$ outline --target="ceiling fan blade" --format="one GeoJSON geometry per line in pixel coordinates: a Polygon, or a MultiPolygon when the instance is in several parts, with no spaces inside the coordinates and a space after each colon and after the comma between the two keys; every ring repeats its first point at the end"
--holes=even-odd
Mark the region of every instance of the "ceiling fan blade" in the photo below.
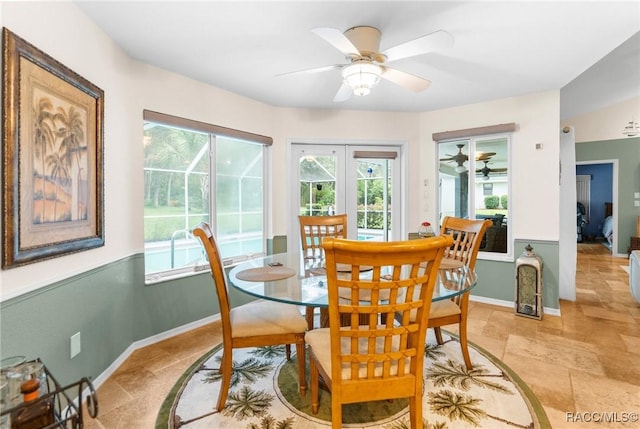
{"type": "Polygon", "coordinates": [[[312,29],[312,32],[319,36],[339,50],[348,58],[359,57],[360,53],[350,40],[340,31],[334,28],[326,27],[319,27],[312,29]]]}
{"type": "Polygon", "coordinates": [[[351,97],[353,89],[347,85],[343,83],[342,85],[335,96],[333,101],[336,102],[342,102],[347,100],[351,97]]]}
{"type": "Polygon", "coordinates": [[[338,70],[344,67],[346,65],[338,64],[328,66],[309,69],[295,71],[278,74],[275,76],[287,76],[299,74],[307,74],[316,73],[334,70],[338,70]]]}
{"type": "Polygon", "coordinates": [[[423,91],[429,87],[431,83],[429,80],[404,72],[389,67],[385,67],[381,77],[398,85],[417,92],[423,91]]]}
{"type": "Polygon", "coordinates": [[[454,44],[454,39],[451,34],[443,30],[439,30],[432,33],[390,48],[382,52],[388,62],[410,57],[424,54],[435,51],[442,50],[452,47],[454,44]]]}
{"type": "Polygon", "coordinates": [[[484,173],[482,174],[487,175],[490,173],[495,173],[506,172],[507,170],[507,168],[493,168],[483,167],[482,169],[478,169],[477,168],[476,173],[484,173]]]}
{"type": "Polygon", "coordinates": [[[494,152],[480,152],[476,153],[476,160],[485,161],[485,160],[488,162],[492,156],[493,156],[497,154],[494,152]]]}

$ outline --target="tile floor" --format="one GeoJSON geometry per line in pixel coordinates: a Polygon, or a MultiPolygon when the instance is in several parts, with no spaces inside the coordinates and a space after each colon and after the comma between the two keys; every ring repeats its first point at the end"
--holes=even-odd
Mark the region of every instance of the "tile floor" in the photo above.
{"type": "MultiPolygon", "coordinates": [[[[514,316],[513,309],[472,302],[469,315],[469,339],[505,362],[529,385],[544,407],[554,429],[607,428],[640,428],[640,423],[623,422],[627,412],[640,413],[640,305],[632,300],[628,287],[628,274],[619,266],[628,264],[628,259],[611,257],[608,250],[600,242],[578,245],[577,298],[576,302],[561,301],[561,317],[545,316],[542,321],[514,316]],[[598,423],[572,420],[566,413],[574,413],[574,420],[589,420],[596,413],[608,413],[607,417],[618,421],[598,423]]],[[[85,428],[128,429],[153,428],[159,406],[178,377],[202,354],[221,341],[221,330],[219,324],[212,324],[135,351],[115,373],[98,388],[99,414],[97,419],[87,419],[85,428]]]]}

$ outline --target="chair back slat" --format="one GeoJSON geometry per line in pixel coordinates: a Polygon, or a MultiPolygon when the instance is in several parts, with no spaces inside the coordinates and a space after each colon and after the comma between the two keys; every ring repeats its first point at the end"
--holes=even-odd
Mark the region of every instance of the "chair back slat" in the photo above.
{"type": "Polygon", "coordinates": [[[453,239],[448,235],[424,239],[400,242],[368,242],[329,238],[324,240],[329,300],[329,319],[332,361],[332,378],[335,389],[335,380],[340,380],[344,383],[357,382],[365,379],[369,381],[404,378],[411,379],[411,389],[415,388],[414,382],[422,379],[424,350],[427,321],[439,264],[446,248],[453,244],[453,239]],[[351,272],[338,271],[337,266],[350,266],[351,272]],[[417,315],[413,320],[409,315],[413,310],[417,315]],[[395,314],[402,315],[394,322],[395,314]],[[340,326],[341,322],[348,321],[346,326],[340,326]],[[363,317],[368,323],[362,323],[363,317]]]}
{"type": "Polygon", "coordinates": [[[445,251],[444,257],[458,260],[465,264],[471,270],[475,269],[475,265],[482,238],[487,228],[493,224],[490,220],[472,220],[447,216],[443,219],[440,234],[452,236],[454,240],[453,245],[445,251]]]}
{"type": "Polygon", "coordinates": [[[299,216],[301,243],[304,258],[322,257],[323,253],[322,244],[324,239],[329,237],[338,238],[347,238],[347,214],[339,214],[328,216],[299,216]]]}
{"type": "MultiPolygon", "coordinates": [[[[474,270],[481,242],[487,228],[492,225],[491,220],[472,220],[447,216],[443,219],[440,234],[450,236],[454,239],[453,245],[446,249],[443,257],[458,260],[467,266],[470,270],[474,270]]],[[[468,294],[456,295],[452,300],[460,305],[461,301],[468,298],[468,294]]],[[[440,272],[440,274],[445,282],[447,279],[447,272],[440,272]]]]}

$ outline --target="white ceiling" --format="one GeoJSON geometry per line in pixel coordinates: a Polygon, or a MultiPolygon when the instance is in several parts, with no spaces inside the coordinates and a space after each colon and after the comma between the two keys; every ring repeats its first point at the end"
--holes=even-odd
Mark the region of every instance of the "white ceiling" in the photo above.
{"type": "MultiPolygon", "coordinates": [[[[640,1],[497,2],[481,1],[454,2],[450,1],[325,1],[234,1],[76,1],[79,7],[134,59],[276,106],[284,107],[400,111],[428,111],[564,87],[640,30],[640,1]],[[454,36],[453,48],[393,62],[392,67],[432,80],[431,87],[420,93],[414,93],[384,80],[366,97],[352,97],[347,102],[335,103],[333,98],[341,84],[340,71],[284,76],[278,74],[347,62],[341,52],[310,31],[316,27],[333,27],[342,31],[358,25],[374,26],[382,31],[381,50],[439,30],[446,30],[454,36]]],[[[627,67],[615,75],[615,94],[605,88],[614,81],[605,75],[611,66],[595,68],[582,88],[592,88],[592,78],[599,83],[597,97],[577,97],[582,110],[611,104],[602,97],[620,97],[631,88],[627,98],[639,96],[638,55],[640,41],[638,37],[622,55],[627,67]]]]}

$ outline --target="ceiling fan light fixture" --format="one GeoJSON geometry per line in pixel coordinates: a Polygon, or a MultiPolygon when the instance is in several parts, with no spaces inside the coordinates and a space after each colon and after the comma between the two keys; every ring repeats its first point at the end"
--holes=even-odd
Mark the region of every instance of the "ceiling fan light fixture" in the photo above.
{"type": "Polygon", "coordinates": [[[463,165],[459,165],[454,168],[455,172],[459,173],[463,173],[467,171],[466,167],[463,166],[463,165]]]}
{"type": "Polygon", "coordinates": [[[640,134],[640,128],[638,124],[638,123],[633,120],[628,122],[623,131],[623,134],[627,136],[632,137],[637,135],[640,134]]]}
{"type": "Polygon", "coordinates": [[[364,96],[370,93],[370,90],[379,83],[383,68],[378,65],[368,62],[356,62],[344,68],[342,75],[345,84],[352,88],[354,94],[360,96],[364,96]]]}

